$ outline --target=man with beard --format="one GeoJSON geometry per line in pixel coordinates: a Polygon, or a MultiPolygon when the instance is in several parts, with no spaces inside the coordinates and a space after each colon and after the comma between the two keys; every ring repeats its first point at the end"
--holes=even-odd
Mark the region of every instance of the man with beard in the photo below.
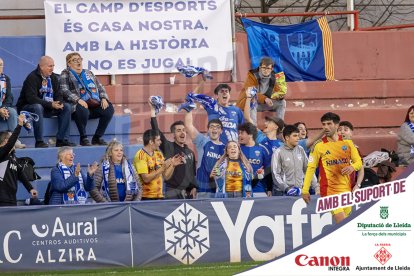
{"type": "Polygon", "coordinates": [[[246,91],[253,87],[257,89],[257,94],[253,96],[250,96],[252,101],[251,117],[255,125],[257,122],[257,111],[263,111],[270,110],[275,111],[277,117],[283,120],[286,107],[286,102],[284,98],[287,92],[287,87],[284,72],[277,73],[273,71],[274,67],[274,61],[269,57],[263,57],[261,60],[258,68],[249,71],[242,90],[239,95],[237,105],[240,109],[244,110],[246,99],[250,97],[246,95],[246,91]]]}
{"type": "MultiPolygon", "coordinates": [[[[350,175],[354,172],[360,170],[362,166],[361,158],[356,148],[351,140],[343,140],[337,131],[339,126],[340,118],[336,113],[328,112],[321,117],[321,121],[325,136],[317,143],[311,152],[306,173],[302,192],[302,196],[305,202],[309,203],[310,199],[309,188],[317,166],[319,166],[320,184],[320,191],[321,197],[325,197],[342,193],[351,192],[351,186],[350,175]]],[[[336,223],[339,223],[347,217],[352,212],[352,206],[348,206],[331,211],[336,223]]]]}
{"type": "Polygon", "coordinates": [[[187,131],[191,139],[196,146],[198,158],[202,162],[198,162],[197,174],[198,192],[198,198],[214,198],[216,191],[216,187],[214,179],[210,179],[210,175],[217,161],[224,153],[225,145],[220,140],[220,136],[223,130],[222,122],[218,119],[213,119],[209,121],[207,126],[208,130],[208,134],[207,136],[200,133],[195,127],[193,123],[192,110],[186,113],[184,122],[187,131]]]}
{"type": "Polygon", "coordinates": [[[151,128],[156,131],[158,131],[161,139],[161,143],[160,148],[166,159],[173,158],[177,155],[179,155],[181,160],[180,164],[175,167],[171,178],[165,181],[166,186],[165,199],[177,199],[190,198],[195,199],[197,194],[197,183],[195,178],[196,172],[196,162],[194,153],[186,144],[186,131],[184,122],[180,121],[176,121],[171,125],[170,130],[174,138],[173,142],[169,141],[159,129],[156,117],[155,109],[150,100],[149,103],[151,110],[151,128]]]}

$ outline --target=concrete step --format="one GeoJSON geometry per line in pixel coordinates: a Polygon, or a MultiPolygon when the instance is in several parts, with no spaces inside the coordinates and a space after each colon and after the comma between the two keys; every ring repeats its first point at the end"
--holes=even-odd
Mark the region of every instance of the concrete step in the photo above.
{"type": "MultiPolygon", "coordinates": [[[[35,162],[35,168],[51,168],[56,165],[57,159],[57,152],[58,148],[53,147],[38,149],[40,148],[32,148],[22,149],[16,150],[16,156],[21,157],[28,157],[32,158],[35,162]]],[[[82,147],[74,147],[73,150],[75,154],[75,162],[85,166],[101,159],[105,152],[106,146],[98,146],[82,147]]],[[[130,160],[134,157],[139,148],[143,147],[135,143],[130,145],[124,145],[124,153],[130,160]]]]}
{"type": "MultiPolygon", "coordinates": [[[[103,138],[108,141],[112,140],[114,138],[126,144],[129,140],[130,118],[129,114],[115,114],[107,128],[106,132],[103,138]]],[[[58,124],[57,116],[50,118],[44,118],[44,129],[43,133],[46,141],[49,141],[50,139],[55,140],[58,124]]],[[[29,147],[33,147],[35,143],[34,138],[34,131],[29,132],[25,129],[22,129],[20,135],[19,139],[25,144],[29,147]]],[[[75,143],[79,144],[79,134],[78,130],[74,121],[72,119],[70,127],[70,138],[69,140],[75,143]]],[[[99,120],[97,119],[92,119],[88,121],[86,129],[86,133],[91,140],[91,136],[95,133],[99,120]]]]}
{"type": "MultiPolygon", "coordinates": [[[[288,93],[286,97],[287,100],[326,99],[371,99],[400,98],[413,98],[412,92],[414,89],[414,80],[357,80],[353,81],[338,81],[316,82],[288,82],[288,93]]],[[[161,95],[165,100],[165,102],[181,102],[187,93],[194,90],[197,85],[196,83],[187,83],[171,85],[169,84],[161,84],[157,83],[149,86],[144,84],[124,85],[117,85],[107,86],[106,89],[111,100],[115,103],[145,103],[150,95],[161,95]]],[[[228,83],[232,89],[232,99],[236,100],[243,86],[243,79],[235,83],[228,83]]],[[[213,91],[219,81],[205,82],[203,93],[209,95],[213,95],[213,91]]]]}
{"type": "MultiPolygon", "coordinates": [[[[320,128],[321,124],[320,119],[323,114],[327,112],[335,112],[344,120],[350,121],[355,127],[360,128],[399,127],[406,115],[407,107],[393,107],[385,108],[381,107],[346,109],[340,109],[322,108],[313,110],[309,108],[299,108],[287,109],[285,116],[285,121],[288,125],[300,121],[304,121],[310,129],[320,128]]],[[[148,111],[147,113],[131,114],[131,133],[141,133],[150,127],[150,115],[148,111]]],[[[168,130],[170,125],[177,120],[184,120],[184,113],[170,113],[163,111],[158,116],[158,122],[161,129],[168,130]]],[[[196,125],[201,131],[205,131],[208,121],[205,110],[195,110],[193,114],[193,119],[196,125]]],[[[265,116],[274,114],[270,112],[258,112],[258,126],[261,127],[264,122],[265,116]]]]}

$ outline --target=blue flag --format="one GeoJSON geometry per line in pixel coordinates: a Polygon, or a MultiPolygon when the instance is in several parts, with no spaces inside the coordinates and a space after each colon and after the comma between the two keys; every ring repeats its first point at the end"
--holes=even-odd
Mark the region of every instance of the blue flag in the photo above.
{"type": "Polygon", "coordinates": [[[260,23],[244,18],[242,20],[245,29],[248,37],[249,51],[252,68],[258,68],[261,57],[268,56],[274,60],[276,72],[284,72],[288,81],[311,81],[334,80],[334,71],[331,33],[329,27],[326,17],[322,17],[305,23],[286,26],[279,26],[260,23]]]}

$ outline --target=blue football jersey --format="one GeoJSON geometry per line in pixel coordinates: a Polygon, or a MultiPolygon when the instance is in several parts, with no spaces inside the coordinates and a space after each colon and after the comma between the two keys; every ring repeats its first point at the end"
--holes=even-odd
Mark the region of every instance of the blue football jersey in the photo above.
{"type": "MultiPolygon", "coordinates": [[[[244,145],[241,145],[241,149],[243,153],[246,157],[251,165],[252,166],[255,177],[257,177],[256,173],[258,169],[263,168],[264,169],[270,166],[269,160],[268,156],[272,154],[267,150],[267,148],[266,147],[260,144],[252,147],[248,147],[244,145]]],[[[267,190],[267,184],[264,179],[262,179],[258,181],[257,185],[253,187],[253,193],[258,192],[266,192],[267,190]]]]}

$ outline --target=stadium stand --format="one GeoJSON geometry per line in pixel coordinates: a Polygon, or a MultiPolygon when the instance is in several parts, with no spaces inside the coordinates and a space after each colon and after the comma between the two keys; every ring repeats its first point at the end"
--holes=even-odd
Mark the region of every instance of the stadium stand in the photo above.
{"type": "MultiPolygon", "coordinates": [[[[383,148],[390,150],[396,150],[396,134],[407,109],[413,102],[414,75],[410,62],[414,54],[408,46],[413,44],[414,37],[410,31],[379,31],[375,32],[333,32],[333,43],[336,81],[326,82],[302,82],[288,83],[287,108],[285,119],[289,123],[305,121],[310,131],[316,131],[320,126],[319,118],[324,112],[333,111],[339,114],[343,120],[351,121],[355,127],[354,140],[364,154],[383,148]],[[394,52],[398,45],[399,52],[394,52]]],[[[178,104],[182,102],[186,94],[196,87],[197,79],[186,79],[177,73],[174,86],[169,84],[170,74],[154,74],[150,75],[119,75],[115,77],[115,85],[110,85],[110,76],[99,76],[106,88],[109,96],[116,110],[115,116],[108,129],[106,139],[116,138],[129,145],[127,149],[128,157],[132,158],[141,141],[141,134],[149,127],[149,108],[146,101],[150,95],[161,95],[166,103],[178,104]]],[[[36,65],[39,57],[44,54],[44,37],[7,37],[0,41],[1,49],[10,49],[10,45],[18,45],[12,47],[13,53],[0,50],[0,55],[5,61],[7,68],[6,72],[12,78],[13,92],[16,102],[24,78],[36,65]]],[[[250,66],[249,61],[246,34],[237,33],[237,82],[231,82],[231,72],[213,72],[214,80],[204,85],[204,93],[212,96],[212,91],[218,83],[229,83],[233,92],[232,99],[235,100],[250,66]]],[[[48,182],[48,169],[55,163],[56,148],[38,150],[32,149],[18,150],[18,156],[29,156],[34,159],[42,177],[38,182],[41,196],[43,185],[48,182]]],[[[75,148],[76,159],[84,165],[100,157],[103,153],[103,147],[79,148],[75,148]]],[[[159,116],[160,128],[168,134],[170,124],[176,120],[185,118],[183,114],[168,113],[164,109],[159,116]]],[[[207,117],[204,111],[198,109],[194,114],[194,120],[201,131],[206,131],[207,117]]],[[[54,136],[56,119],[47,119],[46,128],[46,136],[54,136]]],[[[77,131],[75,125],[71,124],[71,141],[78,143],[77,131]]],[[[30,146],[33,139],[23,130],[22,141],[30,146]]],[[[97,122],[88,124],[88,135],[94,130],[97,122]]]]}

